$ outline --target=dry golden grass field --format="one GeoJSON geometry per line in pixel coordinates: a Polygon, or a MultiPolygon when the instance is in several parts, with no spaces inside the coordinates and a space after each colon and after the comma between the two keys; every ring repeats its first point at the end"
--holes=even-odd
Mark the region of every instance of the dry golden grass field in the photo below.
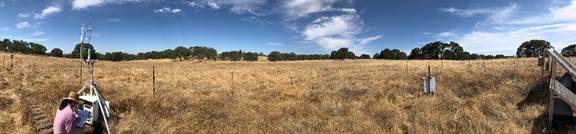
{"type": "MultiPolygon", "coordinates": [[[[535,59],[502,59],[498,60],[454,61],[434,61],[372,60],[269,62],[226,62],[222,61],[204,62],[160,60],[119,62],[98,61],[95,66],[95,80],[103,94],[112,102],[115,118],[112,124],[112,133],[533,133],[543,132],[546,99],[544,85],[540,81],[541,75],[535,59]],[[438,82],[438,91],[433,95],[421,95],[421,80],[427,70],[427,65],[431,65],[432,71],[438,82]],[[156,96],[152,91],[152,66],[156,67],[156,96]]],[[[79,78],[79,60],[37,56],[16,55],[13,70],[7,70],[10,64],[9,54],[0,52],[0,60],[4,61],[0,74],[0,133],[33,133],[34,129],[30,120],[29,105],[39,104],[52,119],[56,111],[57,101],[72,91],[77,91],[82,87],[79,78]]]]}

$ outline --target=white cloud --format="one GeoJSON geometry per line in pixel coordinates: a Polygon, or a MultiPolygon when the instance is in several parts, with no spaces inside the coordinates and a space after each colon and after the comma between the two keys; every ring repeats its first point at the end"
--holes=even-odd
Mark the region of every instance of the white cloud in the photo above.
{"type": "Polygon", "coordinates": [[[173,8],[172,13],[178,13],[182,11],[181,9],[174,9],[173,8]]]}
{"type": "Polygon", "coordinates": [[[317,39],[313,41],[325,48],[332,50],[333,50],[344,47],[348,47],[352,45],[354,43],[353,40],[346,38],[325,37],[324,37],[320,38],[317,39]]]}
{"type": "Polygon", "coordinates": [[[436,33],[426,32],[421,34],[424,35],[428,36],[432,38],[434,38],[435,41],[443,41],[444,39],[454,37],[456,34],[453,32],[444,32],[436,33]]]}
{"type": "Polygon", "coordinates": [[[26,22],[22,22],[17,24],[16,25],[18,29],[22,29],[31,28],[32,26],[29,22],[25,21],[26,22]]]}
{"type": "Polygon", "coordinates": [[[87,9],[87,8],[100,6],[106,4],[112,3],[116,4],[128,2],[137,2],[148,1],[146,0],[72,0],[72,8],[76,10],[87,9]]]}
{"type": "Polygon", "coordinates": [[[520,18],[513,20],[508,20],[508,23],[502,23],[505,24],[514,24],[512,25],[521,24],[544,24],[555,23],[572,22],[576,22],[576,0],[572,0],[569,5],[564,6],[552,7],[548,9],[548,12],[533,15],[528,17],[520,18]]]}
{"type": "Polygon", "coordinates": [[[356,9],[350,8],[342,8],[337,10],[348,13],[356,13],[357,12],[356,9]]]}
{"type": "Polygon", "coordinates": [[[90,7],[99,6],[103,4],[104,4],[105,1],[103,0],[73,0],[72,3],[73,10],[74,9],[84,9],[90,7]]]}
{"type": "Polygon", "coordinates": [[[162,8],[154,10],[154,13],[174,13],[172,14],[180,13],[182,10],[178,8],[175,8],[166,7],[162,8]]]}
{"type": "Polygon", "coordinates": [[[5,7],[5,2],[4,1],[0,1],[0,7],[5,7]]]}
{"type": "Polygon", "coordinates": [[[451,8],[443,8],[439,10],[450,13],[456,15],[464,17],[468,17],[480,14],[488,14],[493,13],[493,11],[489,9],[457,9],[453,7],[449,7],[451,8]]]}
{"type": "Polygon", "coordinates": [[[40,31],[36,31],[31,35],[35,36],[39,36],[44,34],[45,33],[40,31]]]}
{"type": "Polygon", "coordinates": [[[443,38],[452,36],[454,33],[450,32],[443,32],[439,33],[436,35],[435,36],[443,38]]]}
{"type": "Polygon", "coordinates": [[[514,14],[518,7],[518,4],[515,3],[511,3],[510,5],[503,7],[484,8],[474,9],[458,9],[453,7],[440,9],[441,11],[453,14],[457,16],[464,17],[481,16],[485,16],[489,19],[484,20],[481,24],[509,23],[509,18],[514,14]]]}
{"type": "Polygon", "coordinates": [[[361,45],[365,45],[375,40],[377,40],[381,38],[382,37],[381,35],[377,35],[377,36],[368,37],[363,39],[360,39],[359,44],[361,45]]]}
{"type": "Polygon", "coordinates": [[[555,7],[550,9],[550,13],[554,21],[576,21],[576,0],[572,0],[574,1],[571,1],[570,5],[562,7],[555,7]]]}
{"type": "Polygon", "coordinates": [[[269,0],[187,0],[187,5],[196,9],[209,9],[213,10],[228,9],[232,12],[238,14],[243,14],[247,13],[255,16],[244,17],[243,20],[257,23],[268,24],[279,24],[285,26],[286,28],[299,34],[303,42],[311,44],[315,44],[325,49],[332,50],[342,47],[349,47],[351,51],[364,52],[363,46],[382,37],[380,35],[368,37],[358,37],[365,31],[363,22],[356,10],[351,6],[352,0],[286,0],[274,2],[270,5],[269,0]],[[279,22],[271,22],[260,18],[269,14],[278,14],[283,20],[279,22]],[[309,18],[315,17],[312,22],[301,18],[309,18]]]}
{"type": "Polygon", "coordinates": [[[267,42],[266,45],[275,46],[289,46],[287,44],[278,42],[267,42]]]}
{"type": "Polygon", "coordinates": [[[317,19],[311,24],[305,27],[302,33],[306,40],[314,40],[321,37],[330,36],[334,36],[347,37],[358,34],[362,31],[360,19],[357,15],[348,14],[346,15],[337,16],[329,17],[322,17],[317,19]]]}
{"type": "Polygon", "coordinates": [[[534,39],[543,39],[548,40],[551,44],[557,48],[562,48],[570,44],[576,43],[576,38],[572,38],[576,33],[576,24],[572,23],[565,23],[561,24],[556,24],[544,25],[505,30],[492,32],[488,31],[476,30],[466,34],[456,40],[458,42],[462,44],[464,48],[468,49],[472,52],[479,53],[503,53],[512,54],[515,50],[522,42],[534,39]]]}
{"type": "Polygon", "coordinates": [[[216,2],[208,2],[207,5],[213,9],[219,9],[220,8],[220,4],[219,6],[216,2]]]}
{"type": "MultiPolygon", "coordinates": [[[[39,14],[35,14],[34,18],[37,19],[43,19],[48,16],[62,11],[62,9],[58,7],[53,6],[49,6],[47,7],[39,14]]],[[[24,16],[26,15],[22,16],[22,17],[26,17],[24,16]]],[[[20,17],[20,14],[19,15],[20,17]]]]}
{"type": "Polygon", "coordinates": [[[548,41],[559,50],[568,45],[576,43],[576,38],[573,37],[576,35],[576,15],[573,14],[576,12],[576,0],[572,0],[570,4],[550,7],[548,12],[528,14],[519,14],[521,11],[516,4],[495,11],[479,22],[470,32],[464,33],[460,36],[451,37],[452,39],[460,43],[467,50],[474,53],[495,54],[502,53],[510,55],[514,54],[517,47],[523,42],[534,39],[543,39],[548,41]]]}
{"type": "Polygon", "coordinates": [[[19,13],[18,16],[18,18],[27,18],[31,17],[31,14],[23,13],[19,13]]]}
{"type": "Polygon", "coordinates": [[[220,9],[220,5],[217,3],[213,1],[191,1],[187,3],[190,7],[197,8],[205,8],[216,9],[214,10],[220,9]]]}
{"type": "MultiPolygon", "coordinates": [[[[207,8],[215,10],[222,9],[228,9],[232,12],[239,14],[247,13],[259,16],[275,13],[279,13],[283,16],[285,20],[295,20],[299,18],[305,17],[311,14],[316,13],[330,11],[336,11],[348,13],[354,13],[357,11],[352,8],[336,8],[336,4],[340,2],[350,2],[350,0],[290,0],[278,1],[278,4],[274,3],[273,8],[269,9],[268,10],[269,6],[265,6],[270,0],[190,0],[186,2],[190,7],[201,9],[207,8]]],[[[342,5],[349,5],[346,3],[342,5]]]]}
{"type": "Polygon", "coordinates": [[[276,23],[266,20],[264,20],[258,17],[254,16],[249,16],[251,17],[242,18],[243,21],[254,22],[252,23],[263,24],[276,24],[276,23]]]}
{"type": "Polygon", "coordinates": [[[261,15],[266,13],[264,13],[258,12],[258,9],[262,7],[267,1],[268,0],[247,0],[243,1],[233,0],[229,0],[226,4],[231,4],[232,6],[231,11],[238,14],[249,13],[257,15],[261,15]]]}
{"type": "Polygon", "coordinates": [[[510,20],[509,18],[513,17],[514,14],[518,8],[518,5],[514,3],[506,7],[500,9],[496,9],[494,13],[490,14],[487,22],[485,23],[499,24],[506,23],[510,20]]]}
{"type": "Polygon", "coordinates": [[[109,22],[123,22],[123,20],[121,19],[116,18],[112,18],[107,21],[109,22]]]}
{"type": "Polygon", "coordinates": [[[323,48],[330,50],[335,50],[344,47],[349,47],[351,51],[360,52],[360,53],[365,52],[362,47],[367,44],[382,37],[380,35],[364,38],[356,37],[363,32],[363,23],[359,15],[354,13],[350,14],[351,13],[341,15],[329,17],[320,17],[315,20],[310,24],[305,27],[301,32],[301,34],[304,40],[318,45],[323,48]]]}
{"type": "Polygon", "coordinates": [[[299,18],[304,17],[310,14],[325,11],[332,10],[333,8],[333,4],[334,4],[339,1],[337,0],[286,0],[282,5],[282,7],[287,18],[290,20],[299,18]]]}
{"type": "Polygon", "coordinates": [[[241,14],[248,13],[256,15],[261,15],[266,14],[258,11],[259,10],[269,1],[267,0],[193,0],[187,2],[189,6],[190,6],[194,8],[208,8],[216,10],[221,9],[225,7],[230,7],[230,11],[237,14],[241,14]]]}
{"type": "Polygon", "coordinates": [[[11,29],[7,27],[2,27],[0,30],[5,31],[11,31],[11,29]]]}
{"type": "MultiPolygon", "coordinates": [[[[283,11],[284,16],[286,20],[295,20],[301,18],[306,17],[312,14],[317,13],[323,12],[334,11],[349,13],[356,13],[356,9],[350,8],[342,8],[335,6],[339,3],[346,2],[350,2],[347,0],[285,0],[282,4],[281,8],[283,11]]],[[[346,5],[348,4],[343,4],[346,5]]]]}

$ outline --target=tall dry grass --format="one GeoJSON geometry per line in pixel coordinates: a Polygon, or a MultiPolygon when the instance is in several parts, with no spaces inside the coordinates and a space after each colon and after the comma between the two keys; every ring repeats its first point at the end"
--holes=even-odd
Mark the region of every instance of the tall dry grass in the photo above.
{"type": "MultiPolygon", "coordinates": [[[[466,61],[401,61],[379,60],[329,61],[261,62],[174,62],[167,60],[117,62],[97,61],[95,68],[95,80],[101,91],[111,102],[116,111],[112,131],[118,133],[470,133],[522,133],[539,132],[539,122],[545,108],[545,101],[542,96],[530,97],[530,94],[539,94],[535,87],[539,86],[540,75],[535,59],[502,59],[504,60],[466,61]],[[438,91],[433,95],[421,95],[421,79],[426,73],[429,64],[438,82],[438,91]],[[152,96],[152,66],[156,67],[156,95],[152,96]]],[[[34,103],[42,105],[53,118],[55,112],[56,102],[70,91],[76,91],[80,88],[78,60],[33,56],[16,55],[16,60],[20,62],[12,71],[0,71],[0,81],[7,84],[0,89],[17,95],[11,99],[21,99],[22,103],[11,105],[15,107],[23,107],[34,103]]],[[[22,116],[27,116],[26,111],[12,110],[22,116]]],[[[0,53],[0,60],[8,59],[8,54],[0,53]]],[[[30,129],[30,125],[23,124],[14,126],[30,129]]],[[[1,112],[6,112],[4,104],[0,103],[1,112]]],[[[0,128],[7,129],[1,124],[10,124],[0,121],[0,128]]]]}

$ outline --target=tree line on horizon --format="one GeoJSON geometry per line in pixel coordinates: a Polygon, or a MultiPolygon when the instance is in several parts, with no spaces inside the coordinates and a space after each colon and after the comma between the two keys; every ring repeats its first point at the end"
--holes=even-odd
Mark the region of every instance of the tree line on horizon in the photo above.
{"type": "MultiPolygon", "coordinates": [[[[141,52],[136,54],[132,54],[124,52],[107,52],[103,54],[96,52],[92,52],[91,56],[95,59],[114,61],[144,60],[153,59],[175,59],[180,61],[189,60],[218,60],[241,61],[239,60],[248,61],[257,61],[260,53],[252,52],[245,52],[241,50],[237,51],[229,51],[218,54],[217,50],[213,48],[204,46],[197,46],[189,47],[179,46],[173,49],[168,49],[161,51],[157,51],[141,52]]],[[[95,51],[91,44],[77,44],[71,54],[67,55],[64,55],[64,57],[71,58],[79,58],[80,47],[84,47],[83,53],[86,54],[89,47],[91,51],[95,51]]],[[[86,55],[82,57],[87,59],[86,55]]]]}
{"type": "MultiPolygon", "coordinates": [[[[114,61],[144,60],[151,59],[176,59],[180,61],[187,60],[212,60],[235,61],[257,61],[260,56],[266,56],[269,61],[284,61],[307,60],[326,60],[363,59],[377,59],[400,60],[459,60],[490,59],[507,58],[510,56],[498,55],[490,55],[474,54],[464,51],[463,47],[455,42],[446,43],[438,41],[429,43],[419,48],[413,48],[408,55],[398,49],[392,49],[386,48],[371,56],[367,54],[362,54],[358,56],[345,47],[331,52],[330,54],[297,54],[293,52],[285,53],[277,51],[273,51],[266,55],[262,53],[254,52],[248,52],[240,50],[228,51],[218,53],[216,49],[205,46],[197,46],[189,47],[179,46],[173,49],[168,49],[161,51],[152,51],[133,54],[122,52],[111,52],[101,53],[97,52],[91,44],[76,44],[71,53],[65,54],[60,48],[55,48],[46,54],[46,47],[38,43],[15,40],[3,39],[0,43],[0,51],[9,52],[16,52],[26,54],[51,56],[55,57],[80,58],[80,48],[83,47],[83,58],[87,58],[88,50],[90,50],[91,58],[96,59],[114,61]]],[[[536,57],[542,54],[545,49],[553,48],[550,43],[544,40],[531,40],[522,43],[518,48],[516,53],[516,57],[536,57]]],[[[576,43],[563,48],[561,52],[563,56],[576,56],[576,43]]]]}

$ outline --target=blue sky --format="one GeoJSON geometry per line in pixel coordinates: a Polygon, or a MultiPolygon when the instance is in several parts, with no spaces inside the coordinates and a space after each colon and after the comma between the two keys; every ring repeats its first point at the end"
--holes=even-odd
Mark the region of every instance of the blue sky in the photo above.
{"type": "Polygon", "coordinates": [[[396,0],[0,0],[0,38],[18,39],[42,43],[49,48],[60,48],[68,53],[79,40],[80,28],[82,24],[92,24],[94,28],[92,43],[99,52],[123,51],[132,53],[173,48],[177,46],[211,46],[221,51],[238,50],[264,52],[277,51],[303,53],[326,53],[344,46],[359,54],[372,54],[386,48],[396,48],[407,52],[411,49],[435,41],[455,41],[461,44],[467,51],[484,54],[501,54],[512,55],[522,42],[532,39],[545,39],[558,49],[576,43],[576,0],[396,0]]]}

